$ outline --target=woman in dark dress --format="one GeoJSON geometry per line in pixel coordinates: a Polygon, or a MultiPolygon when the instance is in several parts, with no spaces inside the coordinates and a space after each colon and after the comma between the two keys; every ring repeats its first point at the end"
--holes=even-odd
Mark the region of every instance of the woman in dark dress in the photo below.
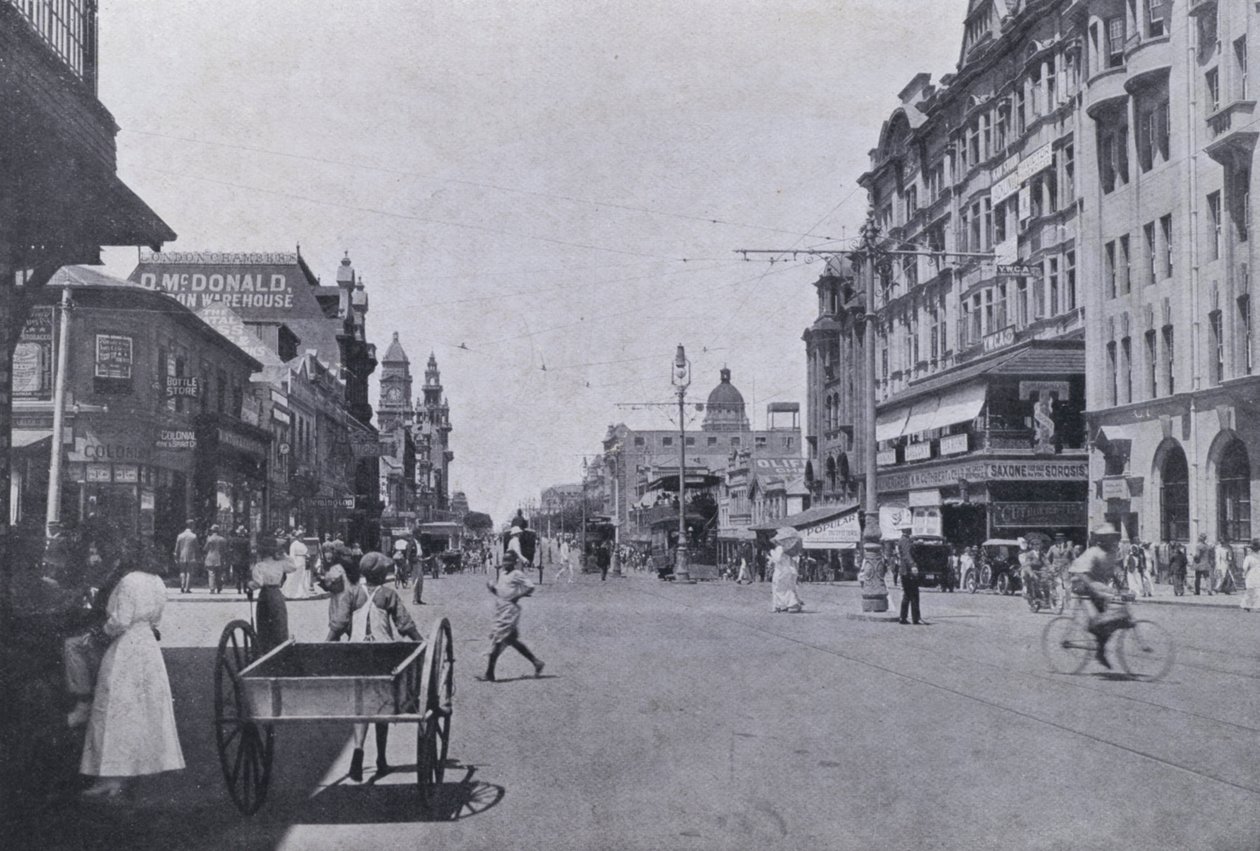
{"type": "Polygon", "coordinates": [[[252,566],[250,588],[258,593],[256,620],[260,652],[264,654],[290,638],[288,625],[286,601],[281,588],[287,575],[296,569],[294,562],[289,556],[283,539],[260,540],[260,554],[266,557],[252,566]]]}

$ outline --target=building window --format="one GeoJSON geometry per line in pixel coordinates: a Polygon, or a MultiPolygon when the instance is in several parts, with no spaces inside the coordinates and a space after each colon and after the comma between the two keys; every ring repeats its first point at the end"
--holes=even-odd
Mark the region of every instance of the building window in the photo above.
{"type": "Polygon", "coordinates": [[[1055,256],[1047,257],[1046,273],[1047,295],[1047,315],[1053,316],[1058,314],[1061,304],[1059,258],[1055,256]]]}
{"type": "Polygon", "coordinates": [[[1065,312],[1075,311],[1077,303],[1076,274],[1075,250],[1070,250],[1065,253],[1065,312]]]}
{"type": "Polygon", "coordinates": [[[1170,395],[1175,394],[1175,345],[1174,328],[1171,324],[1163,327],[1164,353],[1165,381],[1166,392],[1170,395]]]}
{"type": "Polygon", "coordinates": [[[644,447],[646,443],[645,438],[641,436],[636,436],[633,443],[635,447],[644,447]]]}
{"type": "Polygon", "coordinates": [[[1234,52],[1236,64],[1236,75],[1235,88],[1237,100],[1248,100],[1247,53],[1246,36],[1234,40],[1234,52]]]}
{"type": "Polygon", "coordinates": [[[166,379],[168,375],[168,355],[165,347],[158,347],[158,367],[157,372],[159,385],[157,396],[157,406],[160,410],[168,405],[167,394],[166,379]]]}
{"type": "Polygon", "coordinates": [[[1025,112],[1026,102],[1026,96],[1022,86],[1018,86],[1015,90],[1015,106],[1014,110],[1015,120],[1015,136],[1022,136],[1026,129],[1027,124],[1025,112]]]}
{"type": "Polygon", "coordinates": [[[1180,446],[1175,445],[1166,452],[1161,471],[1161,535],[1163,541],[1188,541],[1190,508],[1188,463],[1184,451],[1180,446]]]}
{"type": "Polygon", "coordinates": [[[226,376],[222,372],[218,372],[216,376],[216,409],[218,413],[223,414],[227,413],[227,396],[228,392],[226,376]]]}
{"type": "Polygon", "coordinates": [[[1167,162],[1169,154],[1169,104],[1167,92],[1159,92],[1158,97],[1142,97],[1135,106],[1137,123],[1137,151],[1140,171],[1149,172],[1157,162],[1167,162]]]}
{"type": "Polygon", "coordinates": [[[1130,242],[1128,234],[1119,238],[1119,251],[1117,260],[1119,267],[1117,272],[1118,282],[1122,294],[1127,294],[1131,292],[1132,284],[1130,242]]]}
{"type": "Polygon", "coordinates": [[[1159,264],[1159,254],[1157,249],[1155,223],[1149,222],[1143,226],[1143,235],[1144,247],[1147,261],[1144,267],[1145,285],[1153,285],[1157,280],[1157,268],[1159,264]]]}
{"type": "Polygon", "coordinates": [[[1114,241],[1110,241],[1105,244],[1104,249],[1105,254],[1104,261],[1104,277],[1106,284],[1108,298],[1114,298],[1118,295],[1117,278],[1116,251],[1116,246],[1114,241]]]}
{"type": "Polygon", "coordinates": [[[1226,175],[1228,193],[1229,213],[1232,221],[1235,240],[1240,243],[1247,241],[1249,236],[1249,194],[1250,173],[1249,169],[1233,167],[1227,170],[1226,175]]]}
{"type": "Polygon", "coordinates": [[[695,437],[689,436],[685,438],[685,446],[692,447],[696,445],[696,441],[695,437]]]}
{"type": "Polygon", "coordinates": [[[1212,68],[1205,73],[1205,102],[1209,116],[1219,111],[1221,105],[1220,100],[1220,94],[1219,71],[1217,68],[1212,68]]]}
{"type": "Polygon", "coordinates": [[[1122,400],[1119,404],[1128,404],[1133,401],[1132,390],[1132,360],[1131,337],[1124,337],[1121,341],[1119,373],[1119,388],[1122,393],[1122,400]]]}
{"type": "Polygon", "coordinates": [[[1221,234],[1221,196],[1219,191],[1208,194],[1207,198],[1209,234],[1209,260],[1215,260],[1220,258],[1222,253],[1221,234]]]}
{"type": "Polygon", "coordinates": [[[1218,463],[1218,539],[1229,542],[1248,541],[1251,537],[1250,510],[1250,492],[1251,480],[1248,453],[1241,441],[1234,440],[1227,446],[1218,463]]]}
{"type": "Polygon", "coordinates": [[[1253,339],[1252,324],[1250,314],[1250,296],[1245,294],[1238,297],[1237,302],[1237,338],[1239,342],[1239,361],[1243,367],[1242,373],[1249,376],[1252,372],[1253,360],[1253,339]]]}
{"type": "Polygon", "coordinates": [[[1028,283],[1028,278],[1017,278],[1016,288],[1015,311],[1015,325],[1019,328],[1026,327],[1030,322],[1030,303],[1028,283]]]}
{"type": "Polygon", "coordinates": [[[717,437],[711,436],[707,438],[707,446],[716,446],[718,442],[717,437]]]}
{"type": "Polygon", "coordinates": [[[1058,154],[1058,158],[1062,175],[1061,183],[1062,187],[1062,194],[1066,204],[1070,205],[1075,199],[1074,181],[1075,177],[1074,154],[1074,145],[1069,144],[1063,147],[1058,154]]]}
{"type": "Polygon", "coordinates": [[[1147,0],[1147,36],[1152,39],[1164,36],[1167,32],[1168,0],[1147,0]]]}
{"type": "Polygon", "coordinates": [[[1209,313],[1209,380],[1212,385],[1219,384],[1224,378],[1224,364],[1225,366],[1223,328],[1221,311],[1216,310],[1209,313]]]}
{"type": "Polygon", "coordinates": [[[731,446],[736,447],[741,446],[741,441],[740,437],[736,436],[735,437],[731,437],[730,442],[731,446]]]}
{"type": "Polygon", "coordinates": [[[1161,236],[1163,240],[1164,254],[1163,273],[1165,278],[1170,278],[1173,274],[1173,244],[1172,213],[1164,215],[1160,219],[1160,224],[1161,236]]]}
{"type": "Polygon", "coordinates": [[[1118,372],[1117,345],[1114,340],[1106,344],[1107,360],[1107,366],[1109,379],[1107,399],[1107,403],[1110,407],[1118,404],[1118,372]]]}
{"type": "Polygon", "coordinates": [[[1125,20],[1123,16],[1118,16],[1106,20],[1107,40],[1107,47],[1106,68],[1112,68],[1124,66],[1125,20]]]}
{"type": "Polygon", "coordinates": [[[1146,352],[1147,382],[1147,398],[1153,399],[1158,397],[1158,355],[1156,335],[1154,329],[1146,332],[1144,336],[1146,352]]]}
{"type": "Polygon", "coordinates": [[[661,444],[663,446],[673,446],[673,436],[665,436],[667,437],[662,437],[661,444]]]}

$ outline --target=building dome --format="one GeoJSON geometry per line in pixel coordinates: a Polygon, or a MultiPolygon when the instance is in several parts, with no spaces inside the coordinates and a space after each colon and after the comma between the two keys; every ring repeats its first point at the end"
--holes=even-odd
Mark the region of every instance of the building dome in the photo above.
{"type": "Polygon", "coordinates": [[[720,373],[720,382],[710,393],[707,400],[702,430],[709,431],[748,431],[749,427],[744,398],[740,392],[730,381],[731,373],[728,368],[723,368],[720,373]]]}

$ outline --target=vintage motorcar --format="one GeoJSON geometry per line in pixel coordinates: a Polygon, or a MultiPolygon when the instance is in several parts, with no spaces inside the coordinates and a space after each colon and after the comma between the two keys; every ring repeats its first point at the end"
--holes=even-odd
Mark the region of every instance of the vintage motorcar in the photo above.
{"type": "Polygon", "coordinates": [[[920,572],[919,578],[921,586],[934,587],[944,587],[949,569],[949,558],[952,548],[944,538],[935,536],[916,536],[911,539],[912,556],[920,572]]]}
{"type": "Polygon", "coordinates": [[[1019,576],[1018,562],[1019,544],[1016,539],[993,538],[985,541],[980,546],[976,561],[976,567],[962,578],[962,586],[973,593],[980,590],[992,590],[1004,594],[1018,593],[1022,587],[1019,576]]]}

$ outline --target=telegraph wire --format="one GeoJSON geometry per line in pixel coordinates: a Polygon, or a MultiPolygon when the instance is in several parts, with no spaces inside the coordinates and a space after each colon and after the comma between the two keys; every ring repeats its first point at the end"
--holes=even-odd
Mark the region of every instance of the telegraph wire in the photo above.
{"type": "Polygon", "coordinates": [[[286,152],[235,143],[200,139],[151,131],[130,129],[123,131],[141,135],[209,146],[240,150],[291,159],[385,173],[546,199],[672,218],[709,224],[759,230],[795,236],[819,238],[834,242],[834,237],[819,234],[805,233],[763,225],[745,223],[707,216],[672,212],[614,202],[602,201],[555,193],[550,193],[458,178],[445,177],[416,171],[286,152]]]}

